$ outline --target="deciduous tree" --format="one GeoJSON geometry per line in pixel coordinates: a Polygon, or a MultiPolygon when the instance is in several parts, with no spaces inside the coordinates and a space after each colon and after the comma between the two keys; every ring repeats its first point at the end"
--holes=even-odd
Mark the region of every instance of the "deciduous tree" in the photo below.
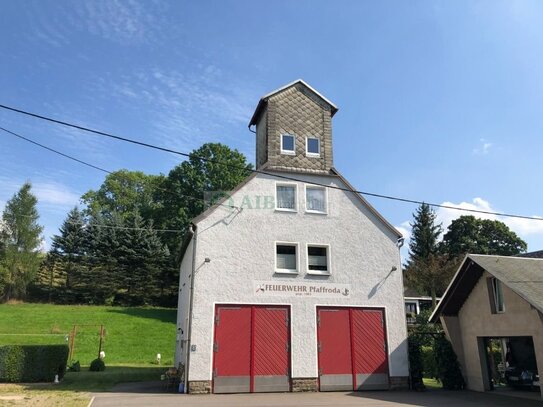
{"type": "Polygon", "coordinates": [[[453,220],[443,238],[443,241],[439,250],[450,258],[461,258],[467,253],[476,254],[501,255],[507,256],[516,255],[525,252],[528,245],[503,223],[497,220],[480,219],[470,215],[465,215],[453,220]]]}

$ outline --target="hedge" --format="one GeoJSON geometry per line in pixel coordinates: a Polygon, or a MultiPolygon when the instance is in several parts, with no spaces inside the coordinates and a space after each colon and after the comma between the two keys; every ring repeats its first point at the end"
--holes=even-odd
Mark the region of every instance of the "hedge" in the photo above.
{"type": "Polygon", "coordinates": [[[65,374],[69,349],[67,345],[9,345],[5,346],[0,346],[0,382],[9,382],[13,383],[30,382],[52,382],[57,374],[60,380],[65,374]]]}

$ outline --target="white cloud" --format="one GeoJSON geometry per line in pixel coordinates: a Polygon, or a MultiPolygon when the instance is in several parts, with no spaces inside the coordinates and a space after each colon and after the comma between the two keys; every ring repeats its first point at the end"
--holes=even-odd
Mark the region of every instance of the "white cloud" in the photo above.
{"type": "MultiPolygon", "coordinates": [[[[67,207],[76,205],[79,200],[80,194],[75,192],[65,185],[49,179],[44,178],[30,181],[32,186],[31,192],[38,198],[38,205],[43,205],[59,207],[63,210],[67,207]]],[[[0,208],[3,208],[5,202],[13,196],[21,187],[24,184],[25,180],[7,177],[0,177],[0,189],[2,192],[0,203],[0,208]]]]}
{"type": "Polygon", "coordinates": [[[76,194],[64,185],[57,183],[41,183],[40,182],[33,184],[32,188],[40,203],[62,206],[73,206],[77,204],[79,200],[79,194],[76,194]]]}
{"type": "MultiPolygon", "coordinates": [[[[452,209],[439,208],[436,212],[438,220],[442,222],[445,231],[452,221],[462,215],[472,215],[478,218],[485,219],[498,220],[504,223],[511,229],[521,236],[532,235],[543,235],[543,217],[536,215],[529,215],[542,220],[541,221],[529,219],[506,217],[490,214],[470,212],[462,212],[452,209]]],[[[462,202],[457,204],[445,201],[442,205],[465,209],[480,210],[490,212],[500,212],[487,201],[480,197],[474,198],[472,202],[462,202]]]]}
{"type": "Polygon", "coordinates": [[[148,27],[152,25],[153,21],[151,14],[146,12],[143,6],[145,4],[133,1],[103,0],[93,0],[95,1],[85,2],[83,7],[78,10],[82,20],[89,32],[107,39],[116,40],[123,43],[132,42],[138,42],[144,39],[148,31],[148,27]]]}
{"type": "MultiPolygon", "coordinates": [[[[214,65],[202,65],[197,72],[189,73],[176,70],[165,70],[156,68],[147,70],[141,69],[125,75],[119,80],[112,82],[105,80],[95,83],[97,93],[101,93],[114,98],[127,109],[145,112],[149,117],[149,123],[156,129],[154,133],[159,140],[169,146],[186,150],[199,147],[203,142],[216,141],[228,142],[225,138],[224,128],[225,124],[237,126],[247,124],[254,107],[255,92],[245,84],[226,78],[223,72],[214,65]]],[[[247,137],[248,150],[252,152],[252,137],[247,137]]],[[[235,140],[239,143],[239,137],[235,140]]]]}
{"type": "MultiPolygon", "coordinates": [[[[534,237],[543,238],[543,217],[537,215],[533,215],[534,218],[542,219],[541,221],[537,220],[506,217],[497,215],[457,210],[456,208],[498,213],[501,212],[495,208],[486,200],[477,196],[470,202],[465,202],[455,203],[447,201],[440,204],[451,208],[443,208],[441,207],[436,209],[436,223],[442,223],[444,233],[452,221],[463,215],[471,215],[477,218],[483,219],[498,220],[504,223],[521,238],[526,241],[528,237],[534,237]]],[[[395,227],[405,236],[406,247],[411,233],[410,221],[406,221],[395,227]]]]}
{"type": "Polygon", "coordinates": [[[482,138],[478,141],[480,141],[480,145],[472,150],[473,154],[480,155],[487,155],[490,151],[494,144],[490,142],[483,138],[482,138]]]}
{"type": "Polygon", "coordinates": [[[402,235],[405,240],[405,243],[407,243],[410,238],[411,234],[411,228],[410,223],[409,221],[405,221],[399,226],[395,226],[395,227],[402,235]]]}

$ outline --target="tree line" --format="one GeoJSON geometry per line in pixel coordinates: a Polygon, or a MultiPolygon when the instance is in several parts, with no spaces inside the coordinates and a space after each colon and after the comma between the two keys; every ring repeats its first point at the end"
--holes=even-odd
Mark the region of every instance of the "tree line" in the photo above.
{"type": "Polygon", "coordinates": [[[430,296],[435,308],[437,298],[443,295],[452,277],[460,265],[466,254],[478,254],[511,256],[520,254],[527,251],[527,244],[512,231],[503,222],[496,220],[482,219],[469,215],[464,215],[452,221],[445,232],[441,223],[437,223],[437,214],[428,204],[421,204],[413,215],[413,221],[410,225],[412,230],[409,246],[409,256],[404,268],[405,285],[415,290],[421,295],[430,296]]]}
{"type": "Polygon", "coordinates": [[[107,175],[100,188],[86,192],[81,198],[81,208],[75,207],[68,214],[57,234],[52,237],[51,247],[46,254],[41,252],[43,226],[39,225],[36,197],[31,193],[31,183],[26,183],[6,204],[0,225],[0,297],[4,302],[13,299],[79,304],[158,305],[175,306],[178,292],[179,252],[184,233],[192,219],[199,214],[210,204],[203,197],[207,191],[230,191],[247,176],[252,168],[243,154],[218,143],[208,143],[191,153],[188,159],[176,166],[166,175],[151,175],[136,171],[120,170],[107,175]]]}
{"type": "MultiPolygon", "coordinates": [[[[120,170],[107,175],[100,188],[86,192],[81,198],[81,208],[73,208],[67,215],[57,235],[53,236],[48,253],[41,252],[43,227],[39,223],[36,197],[32,194],[30,183],[26,183],[6,204],[0,223],[0,299],[5,302],[12,299],[46,301],[60,303],[136,305],[145,304],[175,306],[177,301],[180,248],[184,232],[191,220],[206,208],[205,192],[230,191],[247,176],[252,168],[243,154],[217,143],[209,143],[192,152],[187,160],[174,167],[167,175],[151,175],[136,171],[120,170]]],[[[444,234],[442,226],[436,222],[436,213],[424,203],[414,212],[408,260],[404,267],[405,285],[435,299],[442,295],[464,255],[468,253],[514,255],[526,251],[527,244],[501,222],[464,216],[455,219],[444,234]]]]}

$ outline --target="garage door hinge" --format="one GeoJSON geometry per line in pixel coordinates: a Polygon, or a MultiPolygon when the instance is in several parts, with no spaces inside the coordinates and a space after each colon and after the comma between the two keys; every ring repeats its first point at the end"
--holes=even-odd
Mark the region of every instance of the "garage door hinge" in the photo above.
{"type": "Polygon", "coordinates": [[[213,377],[217,377],[217,370],[216,367],[213,371],[213,377]]]}
{"type": "Polygon", "coordinates": [[[383,344],[384,352],[386,353],[387,352],[386,343],[383,344]]]}
{"type": "Polygon", "coordinates": [[[320,367],[318,370],[318,376],[322,376],[322,370],[320,367]]]}
{"type": "Polygon", "coordinates": [[[319,341],[318,346],[318,352],[321,352],[322,346],[321,348],[321,344],[319,341]]]}
{"type": "Polygon", "coordinates": [[[215,323],[218,327],[219,323],[219,315],[217,315],[219,314],[215,315],[215,323]]]}
{"type": "Polygon", "coordinates": [[[287,353],[289,352],[290,348],[288,343],[285,344],[285,349],[287,353]]]}
{"type": "Polygon", "coordinates": [[[215,342],[213,346],[213,348],[214,352],[218,352],[219,346],[217,342],[215,342]]]}
{"type": "Polygon", "coordinates": [[[285,318],[285,324],[288,328],[289,324],[289,318],[287,315],[285,318]]]}
{"type": "Polygon", "coordinates": [[[320,326],[320,321],[321,323],[320,319],[320,316],[318,316],[317,319],[317,325],[320,326]]]}
{"type": "Polygon", "coordinates": [[[384,319],[382,315],[381,316],[381,324],[384,329],[384,319]]]}

